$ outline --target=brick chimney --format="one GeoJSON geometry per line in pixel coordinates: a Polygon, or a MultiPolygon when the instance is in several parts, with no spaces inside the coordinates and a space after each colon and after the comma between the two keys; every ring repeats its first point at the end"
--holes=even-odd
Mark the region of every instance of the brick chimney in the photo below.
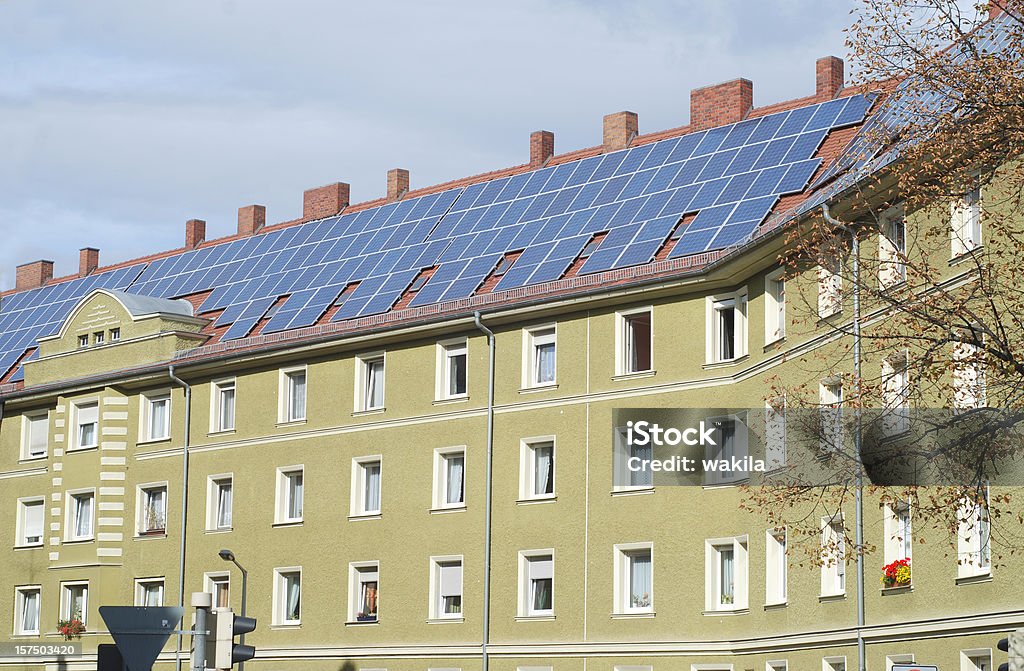
{"type": "Polygon", "coordinates": [[[531,133],[530,140],[530,167],[537,168],[542,166],[554,155],[554,135],[551,131],[540,130],[531,133]]]}
{"type": "Polygon", "coordinates": [[[205,241],[206,229],[206,221],[197,219],[191,219],[186,221],[185,226],[185,249],[194,249],[205,241]]]}
{"type": "Polygon", "coordinates": [[[349,205],[350,188],[349,184],[339,182],[304,191],[303,200],[303,219],[310,220],[336,215],[349,205]]]}
{"type": "Polygon", "coordinates": [[[87,247],[80,250],[80,256],[79,277],[86,277],[96,270],[99,266],[99,249],[87,247]]]}
{"type": "Polygon", "coordinates": [[[603,119],[603,141],[604,151],[608,152],[626,148],[638,134],[638,117],[635,112],[623,111],[607,115],[603,119]]]}
{"type": "Polygon", "coordinates": [[[266,209],[264,205],[253,205],[245,206],[238,209],[238,235],[247,237],[259,233],[265,225],[266,221],[266,209]]]}
{"type": "Polygon", "coordinates": [[[817,59],[816,64],[816,94],[819,98],[832,99],[841,91],[844,85],[844,60],[834,56],[827,56],[817,59]]]}
{"type": "Polygon", "coordinates": [[[31,289],[39,287],[45,284],[53,278],[53,261],[45,260],[40,260],[33,262],[17,266],[16,271],[16,290],[22,290],[31,289]]]}
{"type": "Polygon", "coordinates": [[[691,90],[690,97],[690,125],[695,131],[738,122],[746,118],[753,107],[753,83],[749,80],[741,78],[722,83],[691,90]]]}
{"type": "Polygon", "coordinates": [[[410,174],[408,170],[399,168],[395,168],[388,171],[387,176],[387,202],[393,202],[399,200],[409,191],[410,178],[410,174]]]}

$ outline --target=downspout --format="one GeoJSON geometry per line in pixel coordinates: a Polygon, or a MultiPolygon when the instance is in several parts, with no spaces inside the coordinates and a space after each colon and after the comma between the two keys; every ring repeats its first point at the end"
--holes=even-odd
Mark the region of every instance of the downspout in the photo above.
{"type": "Polygon", "coordinates": [[[482,671],[488,671],[489,658],[488,653],[490,617],[491,530],[492,510],[492,467],[494,424],[495,362],[495,337],[493,332],[483,323],[480,312],[476,311],[474,315],[474,323],[477,329],[487,336],[488,344],[488,381],[485,495],[485,528],[483,606],[482,661],[482,671]]]}
{"type": "Polygon", "coordinates": [[[864,542],[863,497],[863,466],[861,458],[862,441],[861,418],[861,339],[859,238],[849,226],[831,216],[827,203],[822,203],[822,214],[828,223],[850,233],[852,241],[853,307],[853,342],[855,392],[858,404],[855,413],[854,440],[856,465],[855,478],[855,525],[856,563],[858,671],[866,671],[866,653],[863,632],[865,625],[864,562],[863,552],[864,542]]]}
{"type": "MultiPolygon", "coordinates": [[[[173,363],[168,369],[168,374],[171,380],[184,389],[185,399],[185,404],[182,479],[182,497],[179,548],[179,584],[178,605],[184,609],[186,530],[188,491],[189,457],[191,418],[191,386],[176,376],[173,363]]],[[[176,671],[182,671],[183,634],[179,633],[177,637],[177,642],[175,654],[176,671]]]]}

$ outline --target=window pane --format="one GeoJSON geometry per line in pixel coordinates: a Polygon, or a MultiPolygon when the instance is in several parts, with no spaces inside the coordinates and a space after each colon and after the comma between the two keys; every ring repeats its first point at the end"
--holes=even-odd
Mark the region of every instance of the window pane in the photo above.
{"type": "Polygon", "coordinates": [[[366,382],[365,397],[366,409],[373,409],[383,407],[383,400],[384,390],[383,386],[384,364],[384,360],[375,360],[366,363],[366,382]]]}
{"type": "Polygon", "coordinates": [[[232,497],[233,489],[232,484],[230,481],[217,484],[217,527],[222,528],[229,528],[232,524],[232,497]]]}
{"type": "Polygon", "coordinates": [[[379,462],[371,462],[363,465],[364,480],[364,512],[380,512],[380,486],[381,466],[379,462]]]}
{"type": "Polygon", "coordinates": [[[534,467],[535,480],[534,485],[534,495],[553,494],[553,445],[548,444],[535,446],[533,450],[535,466],[534,467]]]}
{"type": "Polygon", "coordinates": [[[46,453],[48,446],[48,416],[44,415],[29,419],[29,456],[39,456],[46,453]]]}
{"type": "Polygon", "coordinates": [[[360,587],[359,610],[357,614],[357,619],[366,620],[376,620],[377,616],[378,584],[376,577],[376,572],[373,572],[373,577],[365,576],[360,576],[360,587]]]}
{"type": "Polygon", "coordinates": [[[21,611],[20,615],[21,631],[26,632],[35,632],[39,630],[39,592],[36,590],[27,590],[21,592],[21,611]]]}
{"type": "Polygon", "coordinates": [[[285,577],[285,613],[284,620],[289,621],[297,621],[300,619],[301,595],[301,579],[299,574],[287,574],[285,577]]]}
{"type": "Polygon", "coordinates": [[[627,318],[627,372],[634,372],[651,370],[651,317],[649,313],[645,313],[631,316],[627,318]]]}
{"type": "Polygon", "coordinates": [[[87,537],[92,535],[92,503],[93,499],[91,495],[84,494],[75,496],[75,536],[80,538],[87,537]]]}
{"type": "Polygon", "coordinates": [[[25,504],[23,509],[24,515],[23,525],[24,533],[24,542],[28,544],[34,544],[42,542],[44,518],[44,504],[40,502],[38,503],[25,504]]]}
{"type": "Polygon", "coordinates": [[[535,347],[535,383],[540,384],[550,383],[555,381],[555,361],[556,350],[554,341],[549,343],[540,344],[535,347]]]}
{"type": "Polygon", "coordinates": [[[289,414],[288,419],[293,421],[305,418],[306,400],[306,373],[301,371],[289,374],[289,414]]]}
{"type": "Polygon", "coordinates": [[[720,605],[732,605],[734,602],[734,551],[732,547],[726,548],[724,547],[719,549],[720,565],[720,605]]]}
{"type": "Polygon", "coordinates": [[[629,564],[630,578],[629,582],[630,596],[630,607],[635,608],[646,608],[652,605],[652,575],[651,556],[649,550],[629,554],[629,564]]]}
{"type": "Polygon", "coordinates": [[[222,388],[220,392],[220,415],[219,430],[230,430],[234,428],[235,424],[235,390],[233,386],[222,388]]]}
{"type": "MultiPolygon", "coordinates": [[[[653,483],[653,471],[648,468],[644,468],[637,470],[629,470],[630,485],[637,486],[651,486],[653,483]]],[[[642,461],[646,460],[648,461],[653,458],[653,449],[651,445],[637,445],[633,444],[629,446],[630,458],[636,458],[642,461]]]]}
{"type": "Polygon", "coordinates": [[[163,438],[167,436],[167,421],[168,399],[157,399],[150,402],[150,410],[151,414],[150,418],[149,437],[155,439],[163,438]]]}
{"type": "Polygon", "coordinates": [[[303,509],[303,475],[301,472],[288,474],[289,499],[288,502],[288,515],[289,519],[298,519],[302,517],[303,509]]]}
{"type": "Polygon", "coordinates": [[[451,396],[466,394],[467,383],[466,376],[467,356],[463,347],[460,353],[451,354],[448,358],[448,394],[451,396]]]}
{"type": "Polygon", "coordinates": [[[446,469],[446,504],[458,504],[464,502],[464,493],[463,489],[464,477],[464,455],[449,455],[444,458],[446,469]]]}

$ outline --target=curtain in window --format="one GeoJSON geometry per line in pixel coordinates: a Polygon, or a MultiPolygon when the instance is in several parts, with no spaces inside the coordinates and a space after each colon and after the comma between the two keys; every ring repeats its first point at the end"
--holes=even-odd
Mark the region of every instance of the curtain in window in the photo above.
{"type": "Polygon", "coordinates": [[[25,632],[34,632],[39,630],[39,591],[24,591],[22,595],[21,630],[25,632]]]}
{"type": "Polygon", "coordinates": [[[454,455],[446,457],[447,479],[446,503],[451,504],[463,503],[464,499],[463,482],[464,484],[464,456],[460,455],[454,455]]]}
{"type": "Polygon", "coordinates": [[[295,373],[290,376],[291,392],[290,398],[289,419],[294,420],[305,418],[306,398],[306,377],[305,373],[295,373]]]}
{"type": "Polygon", "coordinates": [[[147,530],[161,530],[166,528],[166,492],[163,490],[152,490],[147,493],[146,509],[145,513],[146,517],[145,521],[147,530]]]}
{"type": "MultiPolygon", "coordinates": [[[[630,479],[630,484],[634,486],[649,486],[653,484],[653,472],[648,467],[641,470],[628,470],[630,479]]],[[[653,447],[649,444],[647,445],[630,445],[629,448],[631,453],[630,456],[642,460],[651,460],[653,457],[653,447]]]]}
{"type": "Polygon", "coordinates": [[[360,614],[367,618],[375,619],[377,613],[378,591],[378,583],[376,579],[376,571],[371,574],[374,579],[370,580],[364,579],[361,582],[360,609],[360,614]]]}
{"type": "Polygon", "coordinates": [[[375,462],[364,465],[365,490],[364,495],[364,512],[378,512],[380,509],[380,486],[381,466],[379,462],[375,462]]]}
{"type": "Polygon", "coordinates": [[[734,556],[734,550],[731,548],[721,548],[719,551],[721,567],[720,568],[720,578],[721,582],[720,591],[720,604],[725,605],[730,605],[734,603],[735,592],[734,591],[735,579],[734,556]]]}
{"type": "Polygon", "coordinates": [[[229,430],[234,428],[235,422],[235,389],[231,387],[221,389],[221,411],[220,424],[219,428],[222,430],[229,430]]]}
{"type": "Polygon", "coordinates": [[[152,607],[161,606],[162,598],[162,586],[157,584],[148,584],[143,586],[143,606],[152,607]]]}
{"type": "Polygon", "coordinates": [[[634,608],[642,608],[651,606],[652,576],[651,556],[648,552],[631,554],[629,558],[630,566],[630,606],[634,608]]]}
{"type": "Polygon", "coordinates": [[[83,495],[75,498],[75,535],[78,537],[86,537],[91,535],[92,515],[92,496],[87,496],[83,495]]]}
{"type": "Polygon", "coordinates": [[[285,578],[287,599],[286,608],[285,620],[290,621],[295,621],[300,619],[300,603],[301,583],[299,575],[290,575],[285,578]]]}
{"type": "Polygon", "coordinates": [[[218,485],[217,520],[217,526],[220,528],[226,528],[232,526],[232,483],[226,482],[218,485]]]}
{"type": "Polygon", "coordinates": [[[303,473],[293,473],[288,476],[291,490],[291,494],[288,504],[288,513],[289,519],[297,519],[302,517],[303,509],[303,473]]]}
{"type": "Polygon", "coordinates": [[[537,384],[552,382],[555,380],[555,357],[556,351],[554,343],[544,343],[536,346],[536,350],[535,355],[536,359],[535,364],[536,366],[535,377],[537,384]]]}
{"type": "Polygon", "coordinates": [[[80,586],[70,587],[69,604],[70,616],[84,621],[86,600],[86,592],[84,587],[80,586]]]}
{"type": "Polygon", "coordinates": [[[534,494],[537,495],[553,493],[553,445],[540,445],[533,449],[535,461],[535,473],[534,494]]]}
{"type": "Polygon", "coordinates": [[[151,410],[149,438],[164,438],[167,434],[167,417],[168,401],[165,399],[151,401],[151,410]]]}

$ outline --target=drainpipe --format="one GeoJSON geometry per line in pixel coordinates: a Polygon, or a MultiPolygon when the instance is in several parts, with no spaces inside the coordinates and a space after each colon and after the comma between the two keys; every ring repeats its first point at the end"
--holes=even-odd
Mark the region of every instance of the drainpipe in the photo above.
{"type": "MultiPolygon", "coordinates": [[[[174,365],[169,365],[168,374],[171,380],[184,389],[185,399],[185,405],[182,478],[182,497],[179,546],[179,606],[184,608],[185,580],[185,562],[187,513],[190,433],[191,423],[191,386],[176,376],[174,370],[174,365]]],[[[179,633],[177,637],[177,642],[175,654],[176,670],[182,671],[183,634],[179,633]]]]}
{"type": "Polygon", "coordinates": [[[492,511],[492,465],[494,426],[495,359],[495,337],[493,332],[483,323],[480,312],[476,311],[474,315],[475,327],[487,336],[488,344],[488,385],[485,494],[485,530],[483,605],[482,670],[488,671],[489,658],[488,653],[490,614],[491,527],[492,511]]]}
{"type": "Polygon", "coordinates": [[[861,337],[859,240],[855,232],[847,225],[831,216],[827,203],[822,203],[822,214],[828,223],[850,234],[852,239],[853,309],[853,342],[855,389],[858,406],[855,411],[855,424],[854,431],[856,468],[855,475],[855,541],[857,553],[856,557],[857,621],[858,667],[859,671],[866,671],[866,655],[863,631],[865,624],[864,565],[863,549],[864,545],[863,496],[863,466],[861,458],[862,439],[860,399],[861,391],[861,337]]]}

